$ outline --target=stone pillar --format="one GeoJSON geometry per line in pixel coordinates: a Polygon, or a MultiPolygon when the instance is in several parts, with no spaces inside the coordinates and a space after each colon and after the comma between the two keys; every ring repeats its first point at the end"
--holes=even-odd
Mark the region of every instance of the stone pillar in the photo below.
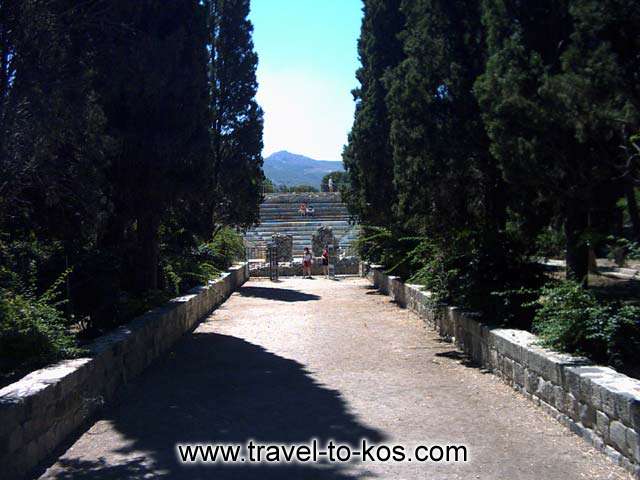
{"type": "Polygon", "coordinates": [[[331,227],[322,225],[313,235],[312,238],[312,249],[314,257],[318,257],[322,255],[322,252],[325,246],[333,246],[334,255],[337,256],[338,248],[338,241],[331,227]]]}
{"type": "Polygon", "coordinates": [[[293,258],[293,238],[291,235],[277,234],[272,236],[272,240],[276,247],[277,251],[277,262],[291,262],[293,258]]]}

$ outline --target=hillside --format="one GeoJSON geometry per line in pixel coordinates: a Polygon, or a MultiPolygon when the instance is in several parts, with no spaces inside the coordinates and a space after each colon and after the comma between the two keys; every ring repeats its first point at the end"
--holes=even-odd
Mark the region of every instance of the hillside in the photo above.
{"type": "Polygon", "coordinates": [[[264,168],[265,176],[271,180],[274,184],[291,186],[305,184],[319,188],[323,177],[327,174],[334,171],[344,171],[342,161],[325,161],[317,160],[301,155],[295,154],[285,151],[279,151],[264,159],[264,168]]]}

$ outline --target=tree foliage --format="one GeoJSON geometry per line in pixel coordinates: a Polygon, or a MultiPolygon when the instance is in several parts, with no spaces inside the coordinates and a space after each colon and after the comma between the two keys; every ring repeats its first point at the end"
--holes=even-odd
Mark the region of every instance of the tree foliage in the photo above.
{"type": "Polygon", "coordinates": [[[215,202],[213,210],[215,222],[248,227],[257,221],[264,182],[262,150],[263,112],[255,100],[257,88],[256,71],[258,59],[253,47],[252,36],[253,27],[248,17],[250,0],[209,0],[210,16],[209,25],[211,41],[211,109],[213,145],[215,202]]]}
{"type": "Polygon", "coordinates": [[[489,152],[489,143],[472,88],[484,65],[484,49],[478,6],[468,2],[448,2],[422,0],[403,3],[402,7],[407,20],[406,27],[401,36],[406,57],[388,76],[389,93],[387,100],[391,122],[391,144],[393,148],[394,178],[398,194],[396,208],[397,215],[408,228],[424,233],[435,230],[445,232],[470,227],[478,229],[503,227],[503,213],[499,209],[497,198],[501,187],[495,162],[489,152]]]}
{"type": "Polygon", "coordinates": [[[71,355],[74,339],[68,328],[73,324],[84,328],[84,333],[97,334],[144,311],[153,304],[205,280],[227,266],[231,258],[239,257],[238,238],[223,228],[226,224],[248,226],[255,220],[263,176],[261,168],[262,112],[255,102],[257,57],[253,51],[247,1],[217,1],[214,6],[199,0],[135,1],[8,0],[0,3],[0,305],[0,346],[4,355],[9,341],[16,360],[32,355],[36,362],[71,355]],[[42,296],[54,284],[64,301],[42,296]]]}
{"type": "Polygon", "coordinates": [[[489,57],[485,73],[478,79],[476,92],[485,112],[485,122],[492,141],[492,151],[499,160],[505,179],[512,185],[525,187],[519,191],[528,197],[513,205],[525,216],[536,216],[531,211],[538,205],[547,205],[564,223],[569,277],[583,281],[587,272],[589,238],[588,233],[601,204],[610,212],[622,185],[616,165],[620,164],[625,129],[637,124],[637,86],[630,88],[627,76],[633,72],[633,41],[621,18],[633,20],[633,11],[638,8],[618,2],[574,1],[529,3],[516,1],[488,0],[483,3],[484,21],[487,30],[489,57]]]}
{"type": "MultiPolygon", "coordinates": [[[[482,311],[491,319],[530,328],[534,313],[533,294],[544,279],[538,262],[540,257],[565,254],[568,277],[586,284],[590,253],[604,254],[614,238],[628,234],[620,207],[625,205],[635,238],[640,234],[640,219],[636,197],[638,181],[638,116],[640,3],[617,0],[574,0],[526,2],[521,0],[485,0],[465,1],[407,0],[400,2],[365,2],[365,15],[360,42],[362,68],[357,73],[363,88],[357,91],[354,124],[344,159],[352,186],[349,199],[365,224],[359,245],[362,255],[407,279],[427,285],[439,300],[482,311]],[[393,195],[368,181],[367,160],[381,166],[385,160],[384,172],[392,172],[393,195]],[[377,195],[393,207],[380,217],[366,215],[367,195],[377,195]],[[398,49],[402,52],[382,69],[371,68],[371,60],[398,49]],[[405,19],[394,26],[393,41],[388,41],[387,19],[405,19]],[[373,84],[384,90],[382,101],[366,87],[373,84]],[[388,9],[385,21],[374,14],[382,7],[388,9]]],[[[568,316],[544,322],[544,332],[582,338],[595,338],[591,353],[600,360],[609,330],[588,333],[589,322],[599,323],[599,318],[578,322],[568,316]]],[[[637,329],[628,318],[634,311],[604,307],[600,309],[626,332],[637,329]]],[[[542,317],[550,314],[544,307],[538,317],[538,328],[542,317]]],[[[562,348],[579,348],[561,339],[562,348]]],[[[615,245],[634,243],[618,239],[615,245]]]]}
{"type": "Polygon", "coordinates": [[[400,0],[365,0],[363,10],[364,14],[358,46],[358,52],[362,66],[358,69],[356,76],[360,86],[352,92],[356,103],[355,119],[348,141],[343,153],[343,159],[349,180],[349,188],[345,190],[345,199],[353,213],[358,216],[362,222],[375,225],[381,225],[392,221],[392,205],[394,196],[392,152],[389,135],[390,124],[385,99],[387,91],[384,80],[385,74],[399,63],[403,56],[401,43],[397,37],[404,23],[404,17],[399,8],[400,0]]]}
{"type": "Polygon", "coordinates": [[[211,176],[210,147],[208,120],[207,39],[205,10],[196,2],[171,1],[160,3],[148,0],[137,2],[118,2],[109,10],[108,25],[127,25],[122,29],[108,29],[102,35],[103,40],[97,61],[99,95],[104,101],[108,133],[115,145],[108,172],[109,184],[108,197],[113,207],[101,243],[102,248],[115,249],[125,255],[122,280],[140,292],[158,287],[160,226],[180,209],[205,196],[210,184],[203,180],[211,176]],[[132,245],[128,251],[121,251],[125,245],[132,245]]]}

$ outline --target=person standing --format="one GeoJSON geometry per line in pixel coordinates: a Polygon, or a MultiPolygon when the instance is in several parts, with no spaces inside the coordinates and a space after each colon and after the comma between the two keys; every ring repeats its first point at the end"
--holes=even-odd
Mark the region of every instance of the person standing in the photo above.
{"type": "Polygon", "coordinates": [[[303,277],[311,279],[311,267],[313,259],[313,257],[308,247],[304,247],[303,264],[303,277]]]}
{"type": "Polygon", "coordinates": [[[329,279],[329,255],[328,246],[325,246],[322,253],[322,263],[323,269],[325,276],[325,278],[329,279]]]}

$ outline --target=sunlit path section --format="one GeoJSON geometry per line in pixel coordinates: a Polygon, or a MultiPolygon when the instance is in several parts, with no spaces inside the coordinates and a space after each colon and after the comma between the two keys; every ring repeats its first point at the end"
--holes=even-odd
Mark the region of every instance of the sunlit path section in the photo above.
{"type": "Polygon", "coordinates": [[[109,410],[46,471],[42,478],[55,479],[157,478],[212,479],[530,479],[625,479],[627,474],[490,374],[465,366],[452,346],[437,339],[415,315],[396,306],[361,279],[342,277],[339,281],[287,279],[280,282],[250,281],[193,332],[182,340],[171,353],[140,377],[124,395],[119,406],[109,410]],[[469,463],[435,463],[429,462],[272,465],[181,465],[176,457],[175,443],[244,443],[251,439],[264,443],[309,443],[315,437],[322,444],[332,439],[341,444],[356,444],[364,437],[375,443],[412,445],[459,444],[468,448],[469,463]]]}

